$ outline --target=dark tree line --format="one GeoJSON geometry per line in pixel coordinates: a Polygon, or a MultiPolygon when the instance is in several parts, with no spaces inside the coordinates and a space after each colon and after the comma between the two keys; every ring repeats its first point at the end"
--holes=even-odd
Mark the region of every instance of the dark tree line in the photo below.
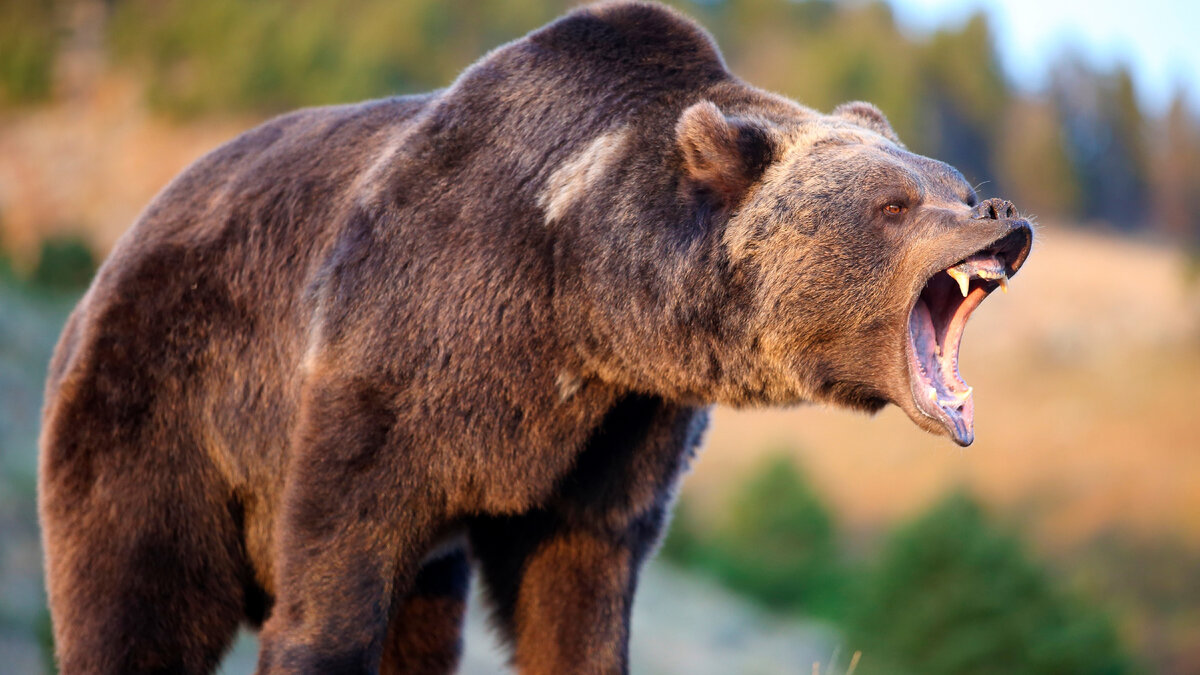
{"type": "MultiPolygon", "coordinates": [[[[1010,81],[997,60],[998,39],[984,13],[924,36],[903,31],[884,2],[842,4],[824,0],[677,0],[673,3],[698,18],[717,36],[734,71],[747,80],[825,111],[850,98],[878,103],[913,150],[955,163],[986,194],[1005,194],[1038,218],[1099,223],[1125,231],[1153,231],[1193,246],[1200,245],[1200,120],[1187,93],[1181,90],[1164,114],[1148,114],[1138,103],[1135,78],[1126,66],[1106,71],[1068,54],[1051,64],[1052,78],[1043,92],[1030,93],[1010,81]]],[[[158,109],[183,117],[235,110],[268,113],[293,107],[423,90],[446,85],[463,67],[489,49],[554,17],[573,4],[564,0],[205,0],[109,0],[102,11],[108,66],[135,71],[143,77],[148,100],[158,109]]],[[[101,0],[5,0],[0,5],[0,107],[52,96],[53,63],[63,43],[65,17],[77,3],[101,0]]]]}

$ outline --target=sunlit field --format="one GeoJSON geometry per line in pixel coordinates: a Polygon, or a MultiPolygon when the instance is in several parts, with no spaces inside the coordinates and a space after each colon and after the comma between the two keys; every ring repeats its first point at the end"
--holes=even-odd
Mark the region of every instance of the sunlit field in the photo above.
{"type": "Polygon", "coordinates": [[[1010,294],[994,294],[974,313],[964,338],[961,372],[976,391],[977,442],[966,450],[920,431],[897,408],[889,407],[874,418],[813,407],[766,411],[717,410],[706,451],[688,482],[687,494],[701,503],[716,501],[735,473],[765,452],[787,449],[799,458],[848,524],[867,529],[913,512],[951,485],[969,485],[992,502],[1025,515],[1043,545],[1053,549],[1070,546],[1113,530],[1148,536],[1179,536],[1200,545],[1200,412],[1194,395],[1200,378],[1200,285],[1190,281],[1189,260],[1169,247],[1125,240],[1046,222],[1042,225],[1031,261],[1013,281],[1010,294]]]}

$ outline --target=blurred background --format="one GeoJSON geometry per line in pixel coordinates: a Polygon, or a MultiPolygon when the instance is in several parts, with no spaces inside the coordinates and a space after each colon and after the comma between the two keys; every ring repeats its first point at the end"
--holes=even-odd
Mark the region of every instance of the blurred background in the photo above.
{"type": "MultiPolygon", "coordinates": [[[[757,412],[717,410],[706,448],[686,482],[671,534],[646,576],[634,617],[633,668],[640,673],[811,673],[909,673],[1200,673],[1200,147],[1200,43],[1187,33],[1200,23],[1198,3],[1147,0],[1133,4],[915,0],[840,3],[821,0],[683,0],[673,3],[705,24],[719,41],[732,70],[750,82],[826,111],[843,100],[864,99],[880,105],[912,150],[954,163],[984,195],[1010,198],[1041,225],[1034,254],[1007,294],[994,297],[975,315],[965,341],[962,371],[976,389],[978,442],[966,451],[919,431],[895,408],[873,418],[815,407],[757,412]]],[[[206,0],[0,0],[0,671],[52,672],[35,509],[36,439],[45,365],[66,315],[104,256],[153,195],[190,161],[265,118],[290,108],[441,88],[484,52],[551,19],[572,4],[559,0],[206,0]]],[[[502,661],[479,610],[471,615],[465,673],[502,672],[502,661]]],[[[253,670],[254,638],[246,635],[224,667],[227,673],[253,670]]]]}

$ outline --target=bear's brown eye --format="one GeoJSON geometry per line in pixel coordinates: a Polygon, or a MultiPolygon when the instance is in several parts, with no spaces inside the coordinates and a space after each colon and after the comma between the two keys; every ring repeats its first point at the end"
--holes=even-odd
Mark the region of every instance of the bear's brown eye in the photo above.
{"type": "Polygon", "coordinates": [[[883,211],[887,214],[893,216],[899,215],[906,209],[902,204],[893,202],[888,204],[883,207],[883,211]]]}

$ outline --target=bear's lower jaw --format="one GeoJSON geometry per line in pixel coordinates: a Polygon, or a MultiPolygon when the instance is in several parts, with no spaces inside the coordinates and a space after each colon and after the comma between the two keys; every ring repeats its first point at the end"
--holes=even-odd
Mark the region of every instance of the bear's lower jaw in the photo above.
{"type": "Polygon", "coordinates": [[[920,414],[932,420],[962,446],[969,446],[974,440],[974,413],[973,390],[961,378],[958,363],[961,340],[969,316],[988,294],[997,288],[1007,286],[1007,270],[1002,254],[986,251],[973,255],[930,278],[911,309],[908,320],[907,361],[912,399],[920,414]]]}

